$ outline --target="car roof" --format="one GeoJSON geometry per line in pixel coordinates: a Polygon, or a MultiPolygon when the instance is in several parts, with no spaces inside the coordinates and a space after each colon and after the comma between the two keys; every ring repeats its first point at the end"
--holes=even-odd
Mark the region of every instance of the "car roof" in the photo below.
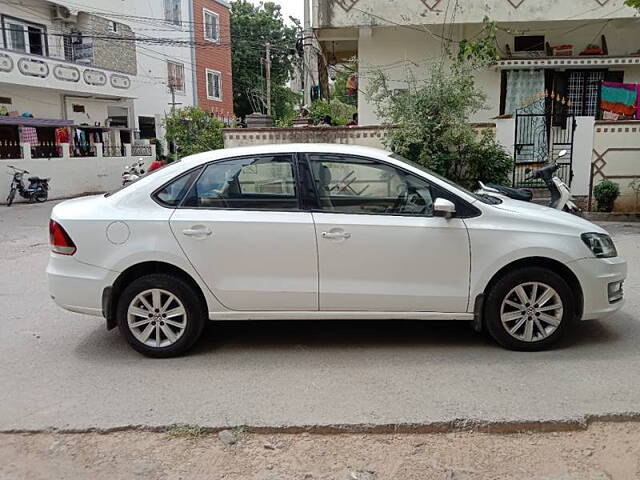
{"type": "Polygon", "coordinates": [[[370,147],[354,145],[315,143],[295,143],[291,144],[273,144],[249,146],[235,147],[209,151],[196,154],[183,158],[181,162],[196,165],[202,162],[225,158],[250,155],[281,153],[325,153],[346,154],[366,156],[370,156],[376,158],[387,158],[392,153],[382,149],[370,147]]]}

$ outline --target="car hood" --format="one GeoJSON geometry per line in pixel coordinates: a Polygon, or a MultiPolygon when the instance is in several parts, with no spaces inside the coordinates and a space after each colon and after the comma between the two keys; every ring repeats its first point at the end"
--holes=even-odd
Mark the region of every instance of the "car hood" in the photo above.
{"type": "Polygon", "coordinates": [[[587,232],[608,233],[603,228],[579,216],[534,203],[511,199],[507,197],[500,196],[502,203],[493,207],[496,209],[517,217],[521,221],[528,222],[539,227],[546,225],[568,233],[575,233],[579,234],[587,232]]]}

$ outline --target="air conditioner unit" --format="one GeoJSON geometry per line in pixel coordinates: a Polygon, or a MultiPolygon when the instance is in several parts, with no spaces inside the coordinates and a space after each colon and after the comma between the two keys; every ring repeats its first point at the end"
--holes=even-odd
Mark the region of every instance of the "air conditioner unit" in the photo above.
{"type": "Polygon", "coordinates": [[[67,21],[72,21],[72,16],[71,12],[67,7],[60,5],[55,5],[53,8],[53,16],[54,20],[59,20],[69,22],[67,21]]]}

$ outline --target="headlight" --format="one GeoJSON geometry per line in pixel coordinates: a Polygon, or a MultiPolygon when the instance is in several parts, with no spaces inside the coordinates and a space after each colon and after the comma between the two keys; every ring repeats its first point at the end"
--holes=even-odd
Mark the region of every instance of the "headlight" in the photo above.
{"type": "Polygon", "coordinates": [[[609,235],[598,233],[585,233],[581,235],[583,241],[596,257],[601,258],[609,258],[617,256],[617,252],[614,244],[609,235]]]}

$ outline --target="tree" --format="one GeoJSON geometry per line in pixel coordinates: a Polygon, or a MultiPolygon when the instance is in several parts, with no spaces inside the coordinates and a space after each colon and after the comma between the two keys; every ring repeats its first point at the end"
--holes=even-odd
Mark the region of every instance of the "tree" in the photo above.
{"type": "Polygon", "coordinates": [[[265,57],[265,43],[271,43],[271,63],[272,103],[276,119],[286,117],[291,103],[290,90],[285,87],[293,68],[293,63],[296,55],[295,46],[299,29],[285,25],[280,6],[272,2],[266,2],[256,6],[246,0],[236,0],[231,3],[231,36],[234,98],[234,108],[237,115],[244,116],[257,109],[264,110],[264,89],[265,83],[263,61],[265,57]]]}
{"type": "Polygon", "coordinates": [[[486,96],[475,84],[473,72],[479,68],[486,68],[497,56],[495,44],[495,26],[485,20],[485,25],[479,39],[473,42],[466,41],[460,42],[458,51],[452,56],[448,65],[441,61],[427,67],[425,80],[421,81],[411,78],[406,81],[406,93],[398,94],[381,71],[375,75],[367,94],[376,107],[378,114],[390,128],[386,145],[396,152],[450,179],[470,188],[476,186],[478,181],[506,184],[513,167],[511,156],[495,141],[494,136],[487,132],[479,134],[467,120],[485,106],[486,96]]]}
{"type": "Polygon", "coordinates": [[[625,3],[627,6],[638,9],[640,12],[640,0],[626,0],[625,3]]]}
{"type": "Polygon", "coordinates": [[[185,107],[187,108],[178,109],[170,115],[166,117],[165,124],[167,141],[174,142],[177,146],[177,157],[182,158],[196,153],[223,148],[223,141],[222,130],[224,124],[205,111],[197,107],[185,107]]]}

